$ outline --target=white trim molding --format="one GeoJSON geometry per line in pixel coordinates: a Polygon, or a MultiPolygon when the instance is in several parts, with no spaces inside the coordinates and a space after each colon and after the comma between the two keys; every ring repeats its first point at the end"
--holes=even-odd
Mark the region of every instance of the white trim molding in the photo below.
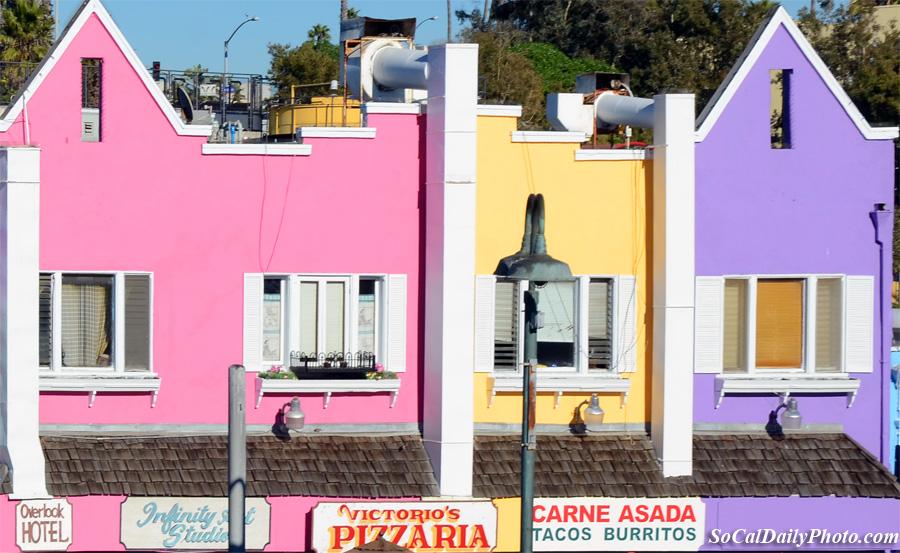
{"type": "Polygon", "coordinates": [[[22,91],[17,96],[0,118],[0,132],[6,132],[25,107],[26,98],[31,98],[61,58],[72,42],[92,16],[95,14],[133,69],[178,135],[184,136],[207,137],[212,133],[213,125],[187,125],[178,115],[161,90],[153,81],[148,71],[143,65],[140,59],[128,43],[108,12],[99,0],[87,0],[78,10],[53,47],[32,75],[22,91]]]}
{"type": "Polygon", "coordinates": [[[580,144],[586,141],[589,137],[584,133],[576,131],[511,131],[511,142],[516,143],[565,143],[580,144]]]}
{"type": "MultiPolygon", "coordinates": [[[[549,377],[539,374],[536,380],[537,392],[551,392],[555,394],[555,401],[554,408],[558,407],[559,402],[564,392],[585,393],[618,393],[621,397],[621,407],[624,408],[630,391],[631,379],[619,377],[618,375],[601,376],[561,377],[549,377]]],[[[490,395],[488,407],[492,405],[496,393],[516,393],[521,395],[523,388],[523,379],[521,375],[509,376],[490,375],[487,380],[488,391],[490,395]]]]}
{"type": "Polygon", "coordinates": [[[42,375],[40,379],[40,392],[89,392],[89,407],[93,406],[95,398],[98,393],[148,392],[152,394],[151,401],[151,407],[155,407],[161,380],[154,375],[143,374],[139,376],[131,376],[121,375],[106,377],[59,377],[42,375]]]}
{"type": "Polygon", "coordinates": [[[779,7],[770,17],[765,26],[761,26],[716,92],[699,116],[697,121],[699,125],[695,135],[696,142],[702,142],[714,126],[721,115],[765,50],[778,29],[783,26],[806,58],[864,137],[870,140],[891,140],[898,137],[898,127],[871,127],[800,30],[783,7],[779,7]]]}
{"type": "Polygon", "coordinates": [[[296,137],[300,139],[309,138],[328,138],[351,139],[374,139],[376,135],[376,128],[372,127],[299,127],[296,131],[296,137]]]}
{"type": "Polygon", "coordinates": [[[422,104],[418,103],[373,102],[369,102],[361,104],[361,110],[364,115],[377,114],[407,114],[418,115],[422,113],[422,104]]]}
{"type": "Polygon", "coordinates": [[[202,145],[202,154],[207,155],[274,155],[297,156],[307,156],[311,155],[312,147],[309,145],[290,143],[270,144],[264,143],[240,144],[220,144],[206,143],[202,145]]]}
{"type": "Polygon", "coordinates": [[[575,150],[575,161],[596,161],[600,160],[607,161],[629,161],[653,159],[652,149],[601,149],[583,148],[575,150]]]}
{"type": "Polygon", "coordinates": [[[478,104],[476,110],[477,116],[500,117],[521,117],[522,113],[522,106],[518,105],[498,105],[478,104]]]}
{"type": "Polygon", "coordinates": [[[720,407],[725,394],[765,394],[770,393],[782,396],[786,398],[792,393],[817,394],[847,394],[847,408],[851,407],[855,400],[860,384],[859,380],[843,374],[830,376],[816,375],[805,375],[773,377],[717,375],[715,379],[716,409],[720,407]]]}
{"type": "Polygon", "coordinates": [[[399,378],[393,379],[371,380],[291,380],[265,379],[257,377],[255,380],[256,400],[255,408],[259,408],[263,395],[268,394],[324,394],[324,408],[327,408],[332,394],[336,393],[357,394],[367,394],[381,392],[388,392],[391,398],[390,407],[394,407],[400,388],[401,382],[399,378]]]}

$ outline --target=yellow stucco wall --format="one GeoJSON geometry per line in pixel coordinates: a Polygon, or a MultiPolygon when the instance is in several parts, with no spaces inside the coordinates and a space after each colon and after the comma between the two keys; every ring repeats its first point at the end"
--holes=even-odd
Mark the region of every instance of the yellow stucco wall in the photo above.
{"type": "MultiPolygon", "coordinates": [[[[531,193],[543,193],[546,204],[546,234],[548,253],[555,258],[567,262],[574,274],[635,275],[637,283],[637,370],[629,375],[633,380],[628,401],[623,410],[619,394],[600,394],[600,404],[608,423],[643,422],[649,420],[649,390],[647,385],[650,357],[646,355],[650,329],[646,307],[649,301],[649,222],[651,218],[648,186],[652,171],[652,161],[575,161],[576,144],[532,143],[512,143],[510,132],[517,130],[515,117],[478,116],[476,238],[476,275],[492,275],[499,260],[518,251],[521,245],[527,196],[531,193]]],[[[474,419],[476,423],[521,423],[521,394],[498,393],[490,407],[486,373],[476,373],[474,379],[474,419]]],[[[540,424],[567,424],[571,419],[574,408],[590,394],[565,393],[556,409],[554,393],[539,393],[536,420],[540,424]]]]}

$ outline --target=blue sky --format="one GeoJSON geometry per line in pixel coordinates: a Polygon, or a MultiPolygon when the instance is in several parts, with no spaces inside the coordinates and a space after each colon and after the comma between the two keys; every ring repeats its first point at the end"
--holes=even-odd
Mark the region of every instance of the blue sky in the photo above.
{"type": "MultiPolygon", "coordinates": [[[[214,72],[223,71],[224,42],[245,19],[245,15],[260,17],[259,21],[245,24],[229,43],[229,72],[266,74],[269,67],[268,43],[289,43],[296,46],[307,40],[307,31],[315,24],[321,23],[330,27],[333,43],[338,39],[340,0],[101,0],[146,67],[158,60],[164,69],[181,70],[200,64],[214,72]]],[[[417,32],[416,43],[429,44],[447,39],[447,4],[445,0],[350,0],[349,5],[358,9],[363,16],[388,19],[415,17],[419,22],[436,15],[441,19],[423,23],[417,32]]],[[[53,0],[59,12],[60,27],[64,28],[83,0],[53,0]]],[[[469,11],[485,6],[483,0],[451,0],[451,8],[469,11]]],[[[788,0],[781,3],[793,14],[801,7],[809,5],[809,0],[788,0]]],[[[456,35],[459,27],[454,16],[452,35],[456,35]]]]}

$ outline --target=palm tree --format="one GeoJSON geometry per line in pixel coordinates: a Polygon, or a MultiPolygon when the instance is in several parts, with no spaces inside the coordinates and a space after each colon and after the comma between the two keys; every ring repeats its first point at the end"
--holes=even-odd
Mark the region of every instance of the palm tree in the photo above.
{"type": "Polygon", "coordinates": [[[356,18],[361,16],[359,11],[357,8],[349,7],[346,13],[346,19],[351,19],[356,18]]]}
{"type": "Polygon", "coordinates": [[[330,30],[326,25],[319,24],[315,24],[308,32],[308,37],[314,40],[314,44],[317,45],[321,42],[331,39],[330,30]]]}
{"type": "Polygon", "coordinates": [[[340,19],[342,21],[348,19],[348,0],[341,0],[341,4],[340,19]]]}
{"type": "MultiPolygon", "coordinates": [[[[14,4],[3,10],[0,25],[0,60],[13,63],[5,64],[1,77],[4,87],[10,95],[24,83],[27,73],[28,64],[36,64],[43,59],[53,41],[53,22],[50,7],[37,0],[17,0],[14,4]]],[[[3,93],[4,101],[8,95],[3,93]]]]}

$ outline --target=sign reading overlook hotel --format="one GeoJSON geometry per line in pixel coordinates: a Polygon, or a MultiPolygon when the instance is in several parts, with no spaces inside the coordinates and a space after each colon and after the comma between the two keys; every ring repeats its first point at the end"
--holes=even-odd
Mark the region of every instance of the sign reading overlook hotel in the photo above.
{"type": "Polygon", "coordinates": [[[384,502],[349,503],[339,502],[320,502],[313,510],[313,524],[312,547],[318,553],[338,553],[372,541],[383,535],[384,539],[414,551],[490,552],[497,544],[497,508],[489,501],[455,502],[440,502],[428,501],[398,503],[384,502]]]}
{"type": "Polygon", "coordinates": [[[29,500],[23,500],[16,506],[16,544],[23,551],[65,551],[72,543],[73,530],[72,517],[72,506],[67,499],[29,500]]]}
{"type": "Polygon", "coordinates": [[[705,519],[705,507],[700,498],[672,498],[658,499],[636,498],[572,498],[568,499],[536,499],[534,510],[533,543],[535,551],[695,551],[704,543],[705,519]]]}
{"type": "MultiPolygon", "coordinates": [[[[229,527],[228,498],[166,497],[129,497],[121,504],[121,541],[126,549],[179,550],[201,549],[206,550],[224,550],[228,548],[228,528],[229,527]]],[[[245,502],[245,541],[247,550],[261,550],[269,543],[271,506],[262,498],[247,498],[245,502]]]]}

